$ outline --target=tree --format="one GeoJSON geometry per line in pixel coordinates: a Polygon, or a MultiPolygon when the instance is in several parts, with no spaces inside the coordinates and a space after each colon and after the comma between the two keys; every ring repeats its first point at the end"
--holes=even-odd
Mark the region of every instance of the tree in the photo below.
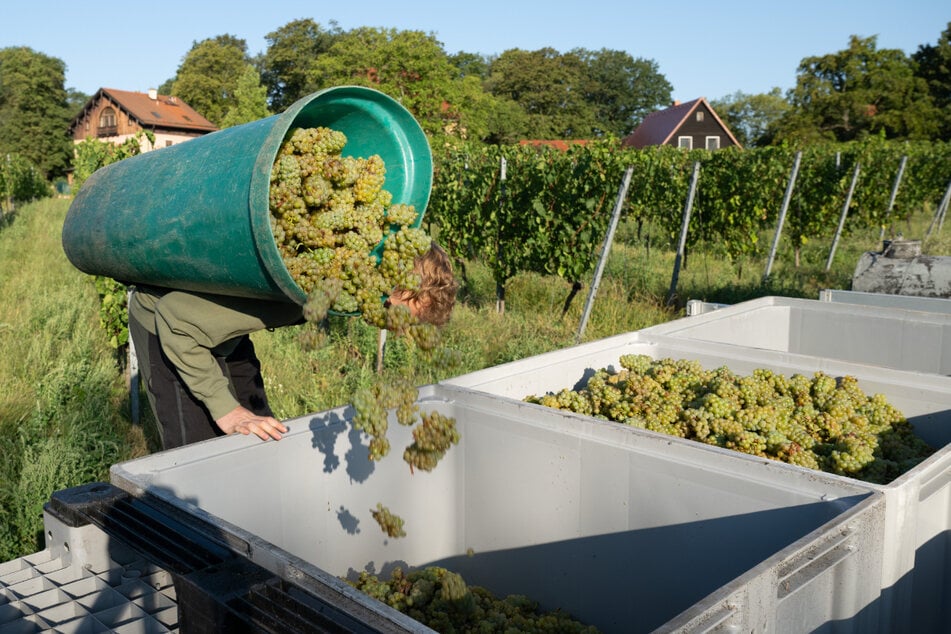
{"type": "Polygon", "coordinates": [[[90,96],[74,88],[67,88],[67,105],[70,116],[71,119],[80,114],[83,108],[90,98],[90,96]]]}
{"type": "Polygon", "coordinates": [[[17,154],[36,166],[48,180],[65,175],[72,157],[72,142],[68,134],[70,114],[65,87],[65,64],[60,60],[35,51],[27,47],[0,48],[0,154],[17,154]]]}
{"type": "Polygon", "coordinates": [[[322,55],[328,51],[341,32],[335,22],[331,22],[331,28],[326,30],[311,19],[301,19],[290,22],[277,30],[267,34],[266,39],[268,46],[266,51],[259,61],[262,82],[266,86],[268,102],[273,112],[281,112],[299,99],[307,95],[312,76],[314,63],[322,55]]]}
{"type": "Polygon", "coordinates": [[[862,38],[852,35],[847,49],[831,54],[803,59],[797,71],[797,83],[788,96],[792,107],[780,124],[779,138],[804,140],[819,139],[846,141],[860,139],[872,134],[881,134],[890,139],[926,139],[935,135],[937,113],[925,80],[914,75],[914,63],[903,51],[896,49],[876,49],[876,37],[862,38]]]}
{"type": "Polygon", "coordinates": [[[465,77],[470,76],[474,76],[482,80],[488,77],[491,60],[485,56],[475,53],[470,53],[462,51],[449,56],[449,60],[458,70],[461,76],[465,77]]]}
{"type": "Polygon", "coordinates": [[[739,91],[720,100],[711,101],[711,106],[744,147],[758,147],[769,145],[776,133],[776,126],[790,108],[789,104],[783,96],[780,88],[774,87],[769,93],[753,94],[746,94],[739,91]]]}
{"type": "Polygon", "coordinates": [[[927,82],[929,92],[938,111],[938,137],[942,140],[951,141],[951,21],[939,38],[936,45],[921,45],[911,58],[917,63],[916,75],[927,82]]]}
{"type": "Polygon", "coordinates": [[[195,43],[186,56],[171,85],[170,93],[180,98],[210,121],[220,127],[227,111],[236,105],[235,91],[241,77],[250,61],[246,53],[247,47],[245,41],[230,35],[222,35],[195,43]]]}
{"type": "Polygon", "coordinates": [[[327,53],[321,56],[314,65],[310,86],[311,90],[343,85],[359,85],[380,90],[398,101],[412,113],[426,132],[433,135],[442,133],[445,125],[457,117],[447,111],[446,96],[450,93],[449,86],[457,74],[437,40],[431,35],[416,31],[362,27],[340,35],[327,53]]]}
{"type": "Polygon", "coordinates": [[[220,127],[225,128],[252,122],[270,115],[267,105],[267,89],[261,83],[259,74],[253,65],[247,64],[244,71],[239,79],[234,92],[235,102],[228,110],[222,120],[220,127]]]}
{"type": "Polygon", "coordinates": [[[586,66],[576,53],[562,54],[551,48],[544,48],[536,51],[526,51],[519,49],[511,49],[504,52],[492,62],[489,76],[485,83],[487,91],[499,98],[508,99],[520,105],[527,112],[528,124],[527,137],[538,139],[583,139],[595,136],[598,128],[597,113],[593,105],[585,101],[584,87],[586,66]]]}
{"type": "Polygon", "coordinates": [[[571,54],[577,55],[585,65],[583,89],[585,101],[594,107],[597,120],[596,132],[621,137],[631,133],[648,114],[670,103],[672,86],[658,70],[656,62],[639,58],[635,59],[627,52],[605,49],[593,52],[583,49],[574,49],[571,54]]]}
{"type": "Polygon", "coordinates": [[[508,99],[496,97],[484,91],[480,80],[474,76],[464,76],[458,78],[449,84],[444,100],[445,106],[442,116],[444,126],[442,131],[445,136],[466,140],[474,140],[492,144],[504,144],[513,143],[526,137],[528,126],[528,119],[523,109],[516,103],[508,99]]]}

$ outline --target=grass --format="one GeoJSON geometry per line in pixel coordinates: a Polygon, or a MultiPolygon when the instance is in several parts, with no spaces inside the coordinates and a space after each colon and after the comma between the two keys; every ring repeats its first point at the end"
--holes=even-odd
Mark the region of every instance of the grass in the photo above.
{"type": "Polygon", "coordinates": [[[60,246],[60,232],[68,203],[61,200],[47,200],[29,206],[5,221],[0,233],[0,351],[0,452],[5,457],[0,463],[0,561],[36,551],[41,542],[42,507],[54,490],[107,478],[109,465],[149,451],[142,431],[128,423],[128,393],[114,356],[97,321],[98,298],[91,280],[68,263],[60,246]]]}
{"type": "MultiPolygon", "coordinates": [[[[55,490],[108,478],[109,465],[158,450],[157,434],[143,394],[141,424],[132,424],[128,388],[122,365],[98,324],[98,298],[92,278],[74,269],[63,253],[59,238],[69,201],[57,198],[25,206],[0,226],[0,450],[6,456],[0,463],[0,562],[42,549],[42,506],[55,490]]],[[[778,253],[769,281],[763,282],[764,262],[755,259],[738,265],[716,256],[712,244],[689,250],[680,270],[674,305],[667,305],[675,257],[670,244],[651,236],[650,226],[639,238],[633,226],[620,226],[583,335],[578,333],[589,290],[590,278],[564,311],[571,288],[564,280],[532,274],[520,274],[508,282],[504,315],[496,310],[496,288],[490,271],[478,262],[465,262],[460,298],[452,320],[443,330],[443,342],[458,354],[456,365],[433,367],[414,348],[395,338],[387,343],[382,370],[388,377],[407,371],[417,385],[682,317],[687,298],[729,304],[766,295],[816,298],[823,288],[848,288],[855,264],[863,251],[880,250],[879,230],[864,230],[841,240],[830,271],[824,269],[832,239],[804,245],[798,269],[788,246],[778,253]]],[[[291,418],[348,403],[354,390],[375,378],[378,332],[356,319],[334,318],[328,326],[325,345],[310,350],[299,345],[305,326],[254,334],[273,410],[281,418],[291,418]]],[[[923,237],[932,216],[927,209],[901,225],[906,237],[923,237]]],[[[951,252],[947,231],[923,244],[926,253],[939,256],[951,252]]],[[[772,237],[764,234],[761,244],[770,244],[772,237]]]]}

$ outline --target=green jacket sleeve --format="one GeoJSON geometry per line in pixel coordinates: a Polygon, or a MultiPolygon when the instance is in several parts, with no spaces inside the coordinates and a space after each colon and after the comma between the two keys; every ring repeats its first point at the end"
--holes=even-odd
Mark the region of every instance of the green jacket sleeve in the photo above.
{"type": "Polygon", "coordinates": [[[155,330],[163,350],[179,373],[188,390],[206,405],[213,418],[217,420],[240,405],[218,363],[213,349],[223,347],[237,337],[265,329],[291,324],[301,318],[301,307],[291,304],[271,303],[241,298],[231,298],[175,291],[164,294],[155,309],[155,330]]]}

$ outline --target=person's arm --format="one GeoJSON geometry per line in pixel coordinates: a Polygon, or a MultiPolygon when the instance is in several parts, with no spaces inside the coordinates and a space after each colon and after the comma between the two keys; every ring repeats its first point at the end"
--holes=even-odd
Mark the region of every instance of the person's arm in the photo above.
{"type": "Polygon", "coordinates": [[[292,305],[266,304],[259,301],[211,296],[175,291],[163,296],[155,311],[156,334],[164,351],[191,393],[205,404],[216,423],[226,433],[254,433],[262,438],[278,438],[287,427],[270,417],[258,416],[241,406],[232,391],[229,380],[223,374],[212,349],[234,338],[264,329],[292,323],[297,320],[300,308],[292,305]]]}

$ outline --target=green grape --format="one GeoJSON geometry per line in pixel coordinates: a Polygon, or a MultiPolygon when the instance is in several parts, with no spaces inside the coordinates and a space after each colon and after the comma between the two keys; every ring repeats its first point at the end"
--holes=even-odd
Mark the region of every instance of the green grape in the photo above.
{"type": "MultiPolygon", "coordinates": [[[[343,285],[332,294],[330,306],[324,309],[325,299],[308,299],[314,306],[304,314],[307,319],[321,319],[331,310],[343,313],[360,313],[366,322],[376,327],[385,327],[388,318],[381,306],[384,296],[396,288],[415,290],[420,284],[415,270],[415,259],[429,248],[431,240],[424,230],[409,226],[418,220],[418,212],[410,205],[392,203],[392,194],[383,188],[386,171],[382,158],[378,155],[361,158],[342,155],[347,139],[343,133],[324,127],[294,129],[279,149],[271,170],[269,198],[272,234],[288,273],[307,295],[321,291],[328,280],[339,280],[343,285]],[[384,246],[378,263],[369,253],[382,242],[384,246]]],[[[435,345],[433,336],[423,328],[415,335],[420,346],[435,345]]],[[[398,335],[410,337],[412,324],[401,318],[398,335]]]]}
{"type": "Polygon", "coordinates": [[[406,537],[404,529],[404,520],[400,517],[394,514],[386,507],[379,503],[377,503],[376,509],[371,509],[371,513],[374,519],[378,523],[385,534],[392,538],[406,537]]]}
{"type": "Polygon", "coordinates": [[[581,623],[562,610],[540,611],[536,602],[523,595],[514,594],[499,598],[483,587],[468,585],[462,576],[440,566],[426,566],[407,573],[397,566],[386,580],[365,571],[361,572],[356,580],[344,579],[348,584],[367,595],[407,615],[429,628],[439,632],[475,633],[479,632],[575,634],[597,634],[597,628],[581,623]]]}
{"type": "Polygon", "coordinates": [[[412,205],[394,204],[387,210],[386,217],[387,221],[393,224],[411,226],[416,220],[418,213],[412,205]]]}
{"type": "Polygon", "coordinates": [[[411,470],[418,469],[429,472],[433,470],[448,449],[459,442],[460,436],[456,428],[456,422],[453,418],[444,416],[434,411],[422,415],[420,424],[413,429],[414,442],[404,450],[404,459],[410,466],[411,470]]]}
{"type": "Polygon", "coordinates": [[[909,422],[881,394],[866,396],[853,376],[833,377],[818,371],[811,378],[803,375],[786,376],[760,367],[747,376],[738,376],[725,367],[705,371],[695,360],[653,359],[646,355],[625,355],[619,358],[620,370],[604,368],[595,371],[582,389],[525,397],[524,401],[554,408],[563,409],[786,462],[800,466],[843,474],[878,483],[887,483],[931,454],[934,450],[912,432],[909,422]]]}

